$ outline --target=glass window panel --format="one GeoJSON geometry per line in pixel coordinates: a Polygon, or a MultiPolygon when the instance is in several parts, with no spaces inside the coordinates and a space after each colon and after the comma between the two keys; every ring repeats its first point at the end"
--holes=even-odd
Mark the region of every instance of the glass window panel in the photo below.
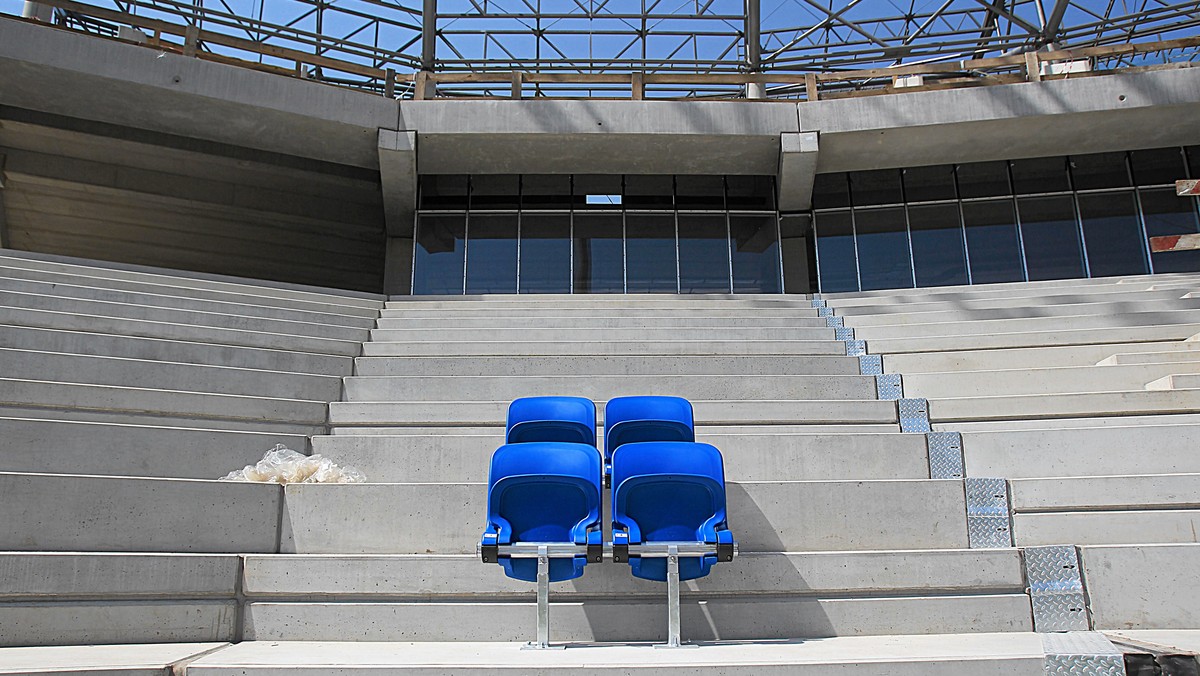
{"type": "Polygon", "coordinates": [[[957,203],[909,207],[908,213],[911,232],[913,259],[917,286],[937,286],[967,284],[968,280],[966,255],[963,246],[963,235],[957,203]]]}
{"type": "MultiPolygon", "coordinates": [[[[1161,189],[1139,191],[1147,235],[1151,237],[1197,233],[1200,229],[1193,198],[1183,198],[1176,196],[1174,188],[1161,189]]],[[[1200,250],[1151,253],[1154,272],[1191,272],[1200,271],[1200,250]]]]}
{"type": "Polygon", "coordinates": [[[626,214],[626,288],[628,293],[663,292],[674,293],[678,291],[677,281],[678,271],[676,260],[675,217],[673,213],[645,213],[631,212],[626,214]]]}
{"type": "Polygon", "coordinates": [[[899,169],[887,169],[870,171],[850,172],[849,177],[852,201],[854,206],[858,206],[882,204],[898,204],[903,202],[899,169]]]}
{"type": "Polygon", "coordinates": [[[1046,158],[1015,160],[1011,163],[1013,186],[1017,194],[1028,194],[1054,192],[1060,192],[1070,190],[1070,186],[1067,168],[1067,157],[1052,157],[1046,158]]]}
{"type": "Polygon", "coordinates": [[[780,217],[781,252],[783,265],[784,283],[784,293],[810,293],[816,290],[814,273],[815,269],[812,258],[814,250],[810,245],[812,237],[812,216],[801,214],[780,217]]]}
{"type": "Polygon", "coordinates": [[[483,209],[514,209],[518,207],[519,195],[519,175],[471,175],[471,206],[472,210],[483,209]]]}
{"type": "Polygon", "coordinates": [[[907,202],[915,202],[939,200],[950,200],[956,198],[954,168],[950,165],[931,166],[907,168],[902,171],[905,198],[907,202]]]}
{"type": "Polygon", "coordinates": [[[732,263],[735,293],[781,293],[778,225],[776,215],[729,215],[731,249],[733,253],[732,263]]]}
{"type": "Polygon", "coordinates": [[[912,287],[913,282],[909,243],[903,206],[879,209],[855,210],[854,214],[860,278],[863,291],[869,290],[912,287]]]}
{"type": "Polygon", "coordinates": [[[1029,280],[1043,280],[1084,277],[1084,271],[1081,247],[1072,196],[1067,195],[1057,196],[1022,198],[1017,201],[1029,280]]]}
{"type": "Polygon", "coordinates": [[[569,209],[571,202],[571,175],[526,175],[521,177],[521,203],[523,209],[569,209]]]}
{"type": "Polygon", "coordinates": [[[574,289],[575,293],[622,293],[624,289],[623,219],[620,213],[595,213],[576,213],[573,217],[573,269],[574,289]]]}
{"type": "Polygon", "coordinates": [[[727,208],[731,210],[749,210],[774,211],[775,207],[774,192],[774,181],[772,176],[731,176],[726,176],[727,194],[727,208]]]}
{"type": "Polygon", "coordinates": [[[859,291],[856,263],[856,256],[851,214],[849,210],[841,211],[818,212],[814,214],[820,291],[824,293],[859,291]]]}
{"type": "Polygon", "coordinates": [[[625,185],[624,205],[628,208],[671,208],[674,203],[673,192],[673,177],[669,175],[626,175],[624,179],[625,185]]]}
{"type": "Polygon", "coordinates": [[[573,203],[576,209],[597,209],[604,210],[621,209],[621,200],[617,200],[616,204],[608,203],[602,199],[598,202],[594,201],[589,202],[588,196],[622,196],[622,177],[618,175],[576,175],[574,179],[574,194],[573,203]]]}
{"type": "Polygon", "coordinates": [[[1177,147],[1146,150],[1136,150],[1131,152],[1131,159],[1134,178],[1137,185],[1150,185],[1173,184],[1177,180],[1185,178],[1186,169],[1182,149],[1177,147]]]}
{"type": "Polygon", "coordinates": [[[522,213],[521,220],[519,261],[519,293],[569,293],[571,289],[571,269],[570,212],[557,213],[522,213]]]}
{"type": "Polygon", "coordinates": [[[1071,156],[1070,163],[1075,189],[1082,190],[1128,187],[1131,183],[1124,152],[1105,153],[1071,156]]]}
{"type": "Polygon", "coordinates": [[[414,278],[413,295],[461,295],[463,291],[463,272],[466,226],[466,214],[449,215],[421,215],[418,219],[414,263],[414,278]]]}
{"type": "Polygon", "coordinates": [[[471,213],[468,222],[468,231],[466,277],[466,294],[516,293],[517,281],[517,214],[487,214],[471,213]]]}
{"type": "Polygon", "coordinates": [[[848,179],[846,173],[836,173],[832,174],[817,174],[814,181],[813,209],[822,209],[846,207],[850,206],[849,187],[848,179]]]}
{"type": "Polygon", "coordinates": [[[959,164],[956,169],[959,194],[963,198],[973,198],[1003,196],[1011,194],[1008,171],[1008,163],[1004,161],[959,164]]]}
{"type": "Polygon", "coordinates": [[[1097,277],[1130,274],[1144,274],[1148,272],[1144,252],[1146,247],[1137,215],[1133,191],[1116,193],[1082,194],[1077,197],[1091,277],[1097,277]]]}
{"type": "Polygon", "coordinates": [[[1022,281],[1024,277],[1017,226],[1013,204],[1010,199],[962,202],[963,221],[965,226],[972,282],[976,284],[1022,281]]]}
{"type": "Polygon", "coordinates": [[[420,209],[443,209],[466,210],[468,206],[468,177],[464,175],[422,175],[420,179],[420,190],[421,194],[420,209]]]}
{"type": "Polygon", "coordinates": [[[680,175],[675,177],[676,187],[676,204],[679,209],[702,209],[721,210],[725,209],[724,184],[724,176],[694,175],[680,175]]]}
{"type": "Polygon", "coordinates": [[[1189,173],[1188,178],[1200,178],[1200,145],[1196,146],[1190,146],[1186,147],[1186,154],[1188,159],[1189,173]]]}
{"type": "Polygon", "coordinates": [[[681,293],[729,293],[730,287],[729,253],[725,215],[679,212],[678,217],[679,239],[679,269],[681,293]]]}

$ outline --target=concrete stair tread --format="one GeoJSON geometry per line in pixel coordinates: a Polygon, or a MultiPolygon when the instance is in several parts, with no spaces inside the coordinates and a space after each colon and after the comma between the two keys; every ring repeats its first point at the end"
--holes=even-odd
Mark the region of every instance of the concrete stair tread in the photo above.
{"type": "Polygon", "coordinates": [[[228,367],[341,376],[350,374],[354,367],[353,359],[346,356],[279,349],[125,335],[4,325],[0,324],[0,347],[16,349],[194,364],[218,365],[228,367]]]}
{"type": "Polygon", "coordinates": [[[968,318],[920,324],[901,324],[861,326],[848,320],[845,325],[856,329],[856,337],[862,339],[937,338],[956,336],[1027,333],[1060,329],[1072,330],[1093,329],[1118,329],[1132,327],[1157,327],[1177,325],[1191,326],[1200,321],[1200,309],[1168,309],[1156,311],[1078,315],[972,319],[968,318]]]}
{"type": "Polygon", "coordinates": [[[956,371],[937,373],[904,374],[903,383],[909,391],[930,399],[964,397],[984,393],[988,396],[1073,393],[1089,393],[1143,389],[1176,389],[1169,386],[1155,386],[1161,379],[1181,374],[1200,373],[1200,361],[1179,363],[1051,367],[974,371],[956,371]]]}
{"type": "Polygon", "coordinates": [[[1155,647],[1165,652],[1172,652],[1184,654],[1200,654],[1200,629],[1132,629],[1108,631],[1104,632],[1113,640],[1127,639],[1137,643],[1155,647]]]}
{"type": "Polygon", "coordinates": [[[1077,293],[1052,293],[1030,297],[992,296],[973,299],[940,300],[936,294],[927,300],[893,304],[874,304],[854,305],[839,303],[830,305],[838,316],[848,317],[952,311],[969,311],[1017,308],[1063,308],[1073,306],[1085,307],[1102,304],[1127,301],[1131,302],[1187,299],[1187,294],[1180,290],[1172,289],[1151,290],[1119,288],[1105,292],[1077,293]]]}
{"type": "Polygon", "coordinates": [[[1074,418],[1178,413],[1185,414],[1200,410],[1200,390],[1183,390],[1086,392],[1065,394],[1038,394],[964,397],[932,399],[929,404],[930,419],[938,422],[1054,418],[1074,418]]]}
{"type": "Polygon", "coordinates": [[[66,281],[45,282],[28,280],[6,276],[4,268],[0,268],[0,288],[9,293],[14,292],[38,294],[81,300],[93,300],[133,304],[170,309],[228,313],[234,315],[365,328],[373,327],[375,317],[318,312],[273,306],[258,305],[251,302],[234,302],[200,299],[172,294],[165,287],[160,293],[152,293],[85,285],[86,280],[70,279],[66,281]]]}
{"type": "Polygon", "coordinates": [[[1200,455],[1192,451],[1200,442],[1200,423],[1178,425],[1164,424],[1155,425],[1139,424],[1088,427],[978,430],[962,432],[967,476],[1021,478],[1069,477],[1146,474],[1200,473],[1200,455]],[[1021,453],[1013,453],[1013,449],[1021,449],[1021,453]]]}
{"type": "Polygon", "coordinates": [[[446,357],[424,356],[394,357],[358,357],[355,361],[355,376],[411,375],[512,376],[565,376],[585,373],[593,376],[662,374],[667,375],[857,375],[861,371],[857,357],[835,356],[750,356],[652,356],[630,355],[594,356],[516,356],[446,357]]]}
{"type": "Polygon", "coordinates": [[[178,270],[121,264],[95,260],[43,254],[0,248],[0,266],[57,271],[92,277],[143,281],[181,288],[214,289],[253,294],[292,300],[308,300],[376,309],[382,305],[383,297],[372,294],[283,283],[272,283],[254,279],[240,278],[178,270]]]}
{"type": "Polygon", "coordinates": [[[204,642],[200,643],[171,643],[104,645],[12,647],[0,648],[0,674],[85,674],[89,673],[118,674],[129,676],[167,676],[175,666],[230,645],[223,642],[204,642]]]}
{"type": "Polygon", "coordinates": [[[1067,346],[1127,342],[1131,343],[1174,340],[1184,340],[1200,332],[1200,323],[1184,324],[1148,325],[1092,328],[1044,327],[1028,331],[1007,332],[982,330],[974,334],[941,336],[892,337],[879,335],[871,337],[863,335],[858,338],[866,338],[870,354],[914,353],[1055,346],[1067,346]]]}
{"type": "Polygon", "coordinates": [[[1186,362],[1200,361],[1200,352],[1196,352],[1200,347],[1200,343],[1184,341],[1180,343],[1184,347],[1168,351],[1144,352],[1123,352],[1112,355],[1097,363],[1097,365],[1159,364],[1163,363],[1186,362]]]}
{"type": "MultiPolygon", "coordinates": [[[[820,401],[814,400],[760,400],[714,401],[693,399],[697,425],[798,424],[804,425],[829,424],[898,423],[898,412],[894,401],[862,400],[820,401]]],[[[444,425],[457,426],[487,426],[501,424],[509,401],[494,401],[334,402],[329,403],[329,422],[332,427],[359,426],[379,427],[444,425]]]]}
{"type": "Polygon", "coordinates": [[[1008,348],[891,354],[883,355],[885,371],[906,374],[949,372],[969,370],[978,371],[1033,368],[1045,368],[1102,365],[1115,355],[1139,356],[1143,354],[1180,355],[1196,354],[1200,358],[1200,343],[1192,343],[1182,340],[1169,341],[1110,343],[1079,345],[1008,348]]]}
{"type": "Polygon", "coordinates": [[[720,668],[723,673],[770,674],[924,674],[960,674],[968,667],[973,673],[1042,676],[1044,653],[1039,635],[1027,633],[914,636],[846,637],[813,641],[711,643],[694,650],[656,650],[648,645],[579,646],[561,651],[521,651],[519,643],[394,643],[244,642],[199,659],[188,667],[198,676],[214,676],[237,673],[249,676],[338,669],[340,674],[359,668],[381,674],[414,671],[422,673],[448,673],[469,670],[473,673],[509,673],[515,669],[534,671],[569,670],[573,673],[615,673],[675,671],[720,668]]]}
{"type": "Polygon", "coordinates": [[[551,341],[539,340],[499,341],[477,340],[446,340],[433,343],[421,343],[373,340],[363,344],[363,355],[368,356],[571,356],[633,355],[637,356],[674,355],[845,355],[845,346],[836,340],[673,340],[613,341],[600,334],[588,339],[551,341]]]}

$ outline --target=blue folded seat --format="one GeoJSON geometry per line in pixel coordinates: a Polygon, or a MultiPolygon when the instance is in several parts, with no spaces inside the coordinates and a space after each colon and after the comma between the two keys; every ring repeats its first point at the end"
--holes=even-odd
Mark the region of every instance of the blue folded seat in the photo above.
{"type": "Polygon", "coordinates": [[[613,454],[621,444],[648,441],[678,441],[691,442],[695,441],[693,409],[690,402],[684,398],[669,396],[627,396],[611,399],[605,406],[605,447],[606,475],[610,473],[613,454]]]}
{"type": "MultiPolygon", "coordinates": [[[[612,460],[612,508],[614,552],[625,545],[697,542],[716,545],[714,553],[693,557],[679,557],[680,580],[704,577],[715,562],[732,560],[734,541],[726,520],[726,497],[722,457],[719,450],[707,443],[665,441],[624,443],[617,448],[612,460]]],[[[640,578],[667,581],[667,559],[660,557],[650,558],[628,557],[633,575],[640,578]]],[[[616,553],[614,558],[619,561],[624,557],[616,553]]]]}
{"type": "Polygon", "coordinates": [[[540,396],[515,399],[508,408],[506,431],[506,443],[542,442],[555,441],[587,444],[596,447],[596,408],[594,402],[587,398],[559,396],[540,396]]]}
{"type": "Polygon", "coordinates": [[[484,562],[499,563],[509,577],[533,582],[537,581],[537,558],[514,558],[499,554],[499,546],[526,543],[584,545],[588,554],[550,558],[548,579],[552,582],[580,577],[588,560],[598,561],[602,558],[601,505],[602,456],[595,446],[595,405],[591,400],[573,397],[530,397],[516,400],[509,406],[506,443],[493,454],[490,467],[486,526],[481,546],[484,562]]]}

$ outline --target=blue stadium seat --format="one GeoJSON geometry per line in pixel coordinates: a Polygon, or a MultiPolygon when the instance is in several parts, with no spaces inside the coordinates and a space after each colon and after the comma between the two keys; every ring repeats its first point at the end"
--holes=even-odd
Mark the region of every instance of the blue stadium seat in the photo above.
{"type": "Polygon", "coordinates": [[[508,408],[506,432],[506,443],[549,442],[563,442],[596,445],[596,406],[590,399],[564,396],[541,396],[515,399],[508,408]]]}
{"type": "Polygon", "coordinates": [[[667,563],[665,558],[633,557],[618,554],[618,547],[641,544],[697,542],[716,546],[716,553],[679,559],[680,580],[704,577],[718,560],[727,561],[733,558],[734,542],[726,520],[726,497],[722,457],[718,449],[708,444],[689,442],[634,442],[621,444],[614,454],[612,462],[612,505],[614,560],[627,558],[635,577],[661,581],[667,581],[667,563]]]}
{"type": "Polygon", "coordinates": [[[628,396],[611,399],[605,406],[605,459],[611,463],[613,455],[618,447],[627,443],[655,441],[672,441],[691,442],[695,441],[693,410],[690,402],[684,398],[669,396],[628,396]]]}
{"type": "Polygon", "coordinates": [[[501,446],[492,456],[489,479],[486,529],[482,541],[485,562],[499,562],[509,577],[533,582],[537,581],[537,558],[514,558],[496,554],[498,546],[528,543],[550,543],[586,546],[589,553],[550,559],[549,580],[553,582],[572,579],[581,576],[589,557],[599,561],[603,545],[601,529],[601,492],[602,458],[595,446],[578,443],[529,441],[501,446]]]}

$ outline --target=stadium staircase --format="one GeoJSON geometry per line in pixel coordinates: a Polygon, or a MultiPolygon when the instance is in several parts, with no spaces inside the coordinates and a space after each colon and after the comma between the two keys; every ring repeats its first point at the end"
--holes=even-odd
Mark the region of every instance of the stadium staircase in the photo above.
{"type": "Polygon", "coordinates": [[[240,674],[339,673],[685,672],[843,674],[1046,674],[1194,673],[1200,636],[1200,274],[888,291],[826,296],[520,296],[399,299],[0,251],[0,646],[0,673],[240,674]],[[651,650],[667,633],[663,586],[633,578],[626,567],[605,563],[552,588],[551,639],[568,650],[521,651],[535,624],[533,586],[509,579],[474,553],[483,521],[487,460],[502,438],[505,406],[515,397],[538,394],[583,395],[674,394],[694,401],[699,437],[724,451],[731,524],[741,555],[683,586],[683,638],[701,644],[696,650],[651,650]],[[252,484],[213,480],[257,459],[276,443],[360,468],[367,484],[252,484]]]}

